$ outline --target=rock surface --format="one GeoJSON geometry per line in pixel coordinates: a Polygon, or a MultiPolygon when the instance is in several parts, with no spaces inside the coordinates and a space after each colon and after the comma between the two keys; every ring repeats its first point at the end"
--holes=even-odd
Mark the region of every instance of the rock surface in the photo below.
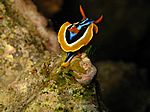
{"type": "MultiPolygon", "coordinates": [[[[60,66],[63,61],[63,55],[59,55],[53,52],[49,52],[44,45],[43,40],[44,36],[38,33],[37,27],[34,22],[29,19],[24,17],[22,13],[18,12],[14,6],[18,0],[9,0],[5,1],[0,1],[0,18],[1,16],[0,23],[0,112],[92,112],[105,111],[104,105],[101,103],[101,99],[99,99],[99,94],[97,94],[95,82],[91,82],[91,83],[87,85],[83,85],[78,82],[79,82],[75,80],[76,76],[74,76],[70,73],[72,69],[68,68],[61,68],[60,66]]],[[[79,72],[84,71],[85,67],[75,67],[76,65],[72,66],[79,72]]],[[[34,14],[38,14],[31,10],[30,11],[34,14]]],[[[93,74],[90,80],[94,77],[95,74],[93,74]]],[[[18,1],[21,2],[25,2],[22,0],[18,1]]],[[[91,61],[89,66],[92,66],[91,61]]],[[[24,4],[24,8],[26,7],[24,4]]],[[[89,61],[89,59],[85,59],[89,61]]]]}

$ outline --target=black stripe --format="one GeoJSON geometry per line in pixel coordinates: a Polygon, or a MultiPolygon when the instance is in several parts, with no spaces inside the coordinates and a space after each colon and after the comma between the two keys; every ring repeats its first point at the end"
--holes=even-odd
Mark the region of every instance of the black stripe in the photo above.
{"type": "Polygon", "coordinates": [[[70,33],[68,29],[72,27],[71,26],[67,28],[66,33],[66,40],[68,44],[72,44],[73,43],[82,37],[87,29],[89,25],[85,25],[87,26],[82,27],[80,31],[79,30],[78,34],[73,37],[71,41],[70,37],[70,33]]]}

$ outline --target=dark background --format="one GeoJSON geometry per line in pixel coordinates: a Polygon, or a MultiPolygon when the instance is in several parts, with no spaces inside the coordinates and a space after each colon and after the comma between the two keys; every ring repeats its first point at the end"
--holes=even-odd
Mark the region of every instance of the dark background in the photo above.
{"type": "Polygon", "coordinates": [[[149,35],[150,23],[150,2],[145,0],[113,0],[115,1],[109,0],[74,0],[68,1],[70,0],[64,0],[64,3],[61,11],[53,16],[52,15],[52,20],[54,23],[54,27],[56,31],[58,31],[60,27],[64,22],[68,21],[72,23],[73,23],[82,19],[82,16],[80,15],[79,8],[80,3],[83,7],[88,18],[94,19],[98,18],[102,13],[104,16],[102,24],[98,24],[100,30],[98,35],[94,36],[94,41],[96,48],[96,52],[94,57],[96,57],[96,61],[107,59],[116,60],[132,61],[137,63],[141,66],[147,66],[149,65],[150,55],[150,39],[149,35]]]}
{"type": "MultiPolygon", "coordinates": [[[[111,112],[150,112],[150,90],[149,86],[150,78],[149,73],[150,67],[149,69],[150,55],[150,14],[150,2],[147,0],[64,0],[60,11],[52,15],[51,15],[46,11],[47,7],[40,6],[42,3],[40,2],[39,10],[44,15],[53,22],[53,27],[57,33],[59,29],[64,22],[68,21],[72,23],[76,22],[82,19],[82,17],[79,11],[79,5],[81,4],[88,18],[94,19],[98,18],[102,13],[104,17],[102,23],[98,24],[99,28],[99,34],[95,35],[92,41],[93,48],[95,51],[93,55],[93,62],[98,63],[97,66],[99,66],[99,63],[104,62],[109,60],[112,63],[116,63],[121,62],[126,64],[120,66],[128,66],[128,62],[134,64],[135,68],[134,77],[130,78],[123,77],[122,82],[118,83],[118,87],[113,89],[113,91],[110,91],[108,95],[104,95],[104,102],[111,112]]],[[[116,66],[116,64],[111,64],[110,66],[116,66]]],[[[38,0],[34,2],[38,4],[38,0]]],[[[44,0],[47,1],[49,0],[44,0]]]]}

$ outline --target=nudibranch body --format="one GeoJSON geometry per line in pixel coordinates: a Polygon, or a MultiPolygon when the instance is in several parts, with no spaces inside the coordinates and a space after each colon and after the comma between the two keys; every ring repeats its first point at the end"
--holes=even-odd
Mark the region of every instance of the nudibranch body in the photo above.
{"type": "Polygon", "coordinates": [[[98,31],[98,26],[97,28],[96,23],[98,23],[102,20],[102,16],[95,21],[90,19],[86,17],[84,12],[81,6],[80,5],[80,10],[81,14],[83,17],[83,19],[79,22],[74,23],[72,24],[68,22],[64,23],[61,27],[58,33],[58,42],[59,42],[62,49],[66,52],[67,52],[67,56],[66,59],[62,65],[62,66],[67,67],[69,64],[71,60],[76,54],[78,50],[84,46],[85,46],[89,43],[93,36],[93,30],[94,30],[96,34],[98,31]]]}

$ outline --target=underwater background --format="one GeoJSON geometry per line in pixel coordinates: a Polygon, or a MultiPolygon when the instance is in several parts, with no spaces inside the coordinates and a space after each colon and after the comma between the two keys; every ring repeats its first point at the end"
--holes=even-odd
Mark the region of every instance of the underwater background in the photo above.
{"type": "Polygon", "coordinates": [[[102,91],[101,89],[104,103],[111,112],[150,112],[150,78],[149,74],[150,50],[150,36],[149,38],[150,30],[149,32],[150,26],[150,2],[147,0],[100,0],[38,0],[32,0],[37,6],[39,11],[48,19],[53,22],[48,25],[53,27],[57,33],[62,24],[67,21],[73,23],[78,21],[82,18],[79,11],[79,5],[81,4],[87,16],[92,19],[95,19],[102,15],[104,16],[102,23],[98,24],[99,28],[99,34],[95,35],[92,41],[93,51],[92,59],[98,69],[97,79],[98,79],[101,85],[102,91]],[[54,8],[53,12],[51,8],[54,8]]]}
{"type": "Polygon", "coordinates": [[[150,14],[150,5],[148,0],[135,0],[131,1],[127,0],[116,0],[112,1],[108,0],[46,0],[0,0],[0,112],[46,112],[50,111],[59,112],[96,112],[100,110],[103,112],[107,112],[107,108],[110,112],[150,112],[150,88],[149,84],[150,78],[149,74],[150,48],[149,42],[150,14]],[[95,20],[101,15],[104,17],[101,23],[98,24],[99,29],[99,33],[94,35],[93,41],[89,43],[90,47],[87,50],[89,58],[83,52],[80,57],[73,59],[68,67],[64,68],[60,66],[64,60],[66,53],[62,52],[60,54],[60,49],[57,38],[57,34],[62,24],[67,21],[74,23],[83,19],[78,8],[81,4],[88,18],[95,20]],[[92,80],[95,75],[98,76],[92,80]]]}

